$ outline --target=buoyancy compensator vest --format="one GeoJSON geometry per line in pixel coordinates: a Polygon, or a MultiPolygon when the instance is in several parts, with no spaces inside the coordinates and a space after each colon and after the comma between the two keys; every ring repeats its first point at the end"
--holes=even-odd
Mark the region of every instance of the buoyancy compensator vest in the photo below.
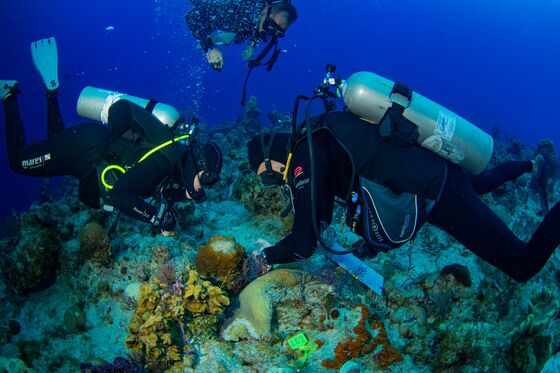
{"type": "MultiPolygon", "coordinates": [[[[402,246],[411,239],[425,222],[430,211],[440,196],[447,177],[447,165],[445,160],[432,152],[413,143],[404,144],[400,141],[386,140],[380,132],[380,127],[371,125],[349,112],[333,111],[312,119],[312,134],[321,131],[328,131],[345,151],[351,161],[353,179],[346,200],[346,223],[352,231],[359,234],[377,251],[385,251],[402,246]]],[[[307,137],[307,133],[298,133],[296,146],[307,137]]]]}

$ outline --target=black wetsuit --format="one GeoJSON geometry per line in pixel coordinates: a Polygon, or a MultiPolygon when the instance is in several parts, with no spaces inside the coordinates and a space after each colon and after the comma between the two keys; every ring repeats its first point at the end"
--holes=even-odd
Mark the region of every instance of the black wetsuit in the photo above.
{"type": "MultiPolygon", "coordinates": [[[[79,179],[79,199],[89,207],[100,208],[100,187],[98,179],[98,164],[103,161],[109,164],[133,165],[124,175],[120,175],[113,187],[105,196],[107,203],[129,216],[141,221],[158,225],[157,217],[161,206],[148,203],[143,199],[154,195],[158,186],[168,177],[180,184],[181,176],[177,166],[188,147],[177,142],[155,153],[142,162],[135,164],[141,156],[148,151],[172,138],[171,130],[146,110],[126,100],[122,100],[112,105],[109,111],[109,126],[104,126],[97,123],[83,123],[64,130],[55,92],[47,94],[48,116],[48,139],[26,145],[23,124],[21,118],[16,95],[8,96],[4,101],[7,150],[10,168],[15,172],[23,175],[40,177],[63,176],[72,176],[79,179]]],[[[166,189],[166,197],[176,200],[186,198],[184,190],[166,189]]]]}
{"type": "MultiPolygon", "coordinates": [[[[328,120],[334,124],[330,129],[319,129],[313,133],[317,220],[331,224],[335,196],[347,201],[357,177],[353,170],[360,169],[378,182],[398,192],[405,191],[429,198],[436,196],[437,202],[426,220],[439,227],[451,235],[471,251],[518,281],[526,281],[539,272],[560,242],[560,205],[556,203],[527,244],[514,235],[503,221],[482,202],[478,195],[490,192],[503,183],[531,171],[532,162],[510,162],[477,176],[469,176],[457,166],[445,161],[419,146],[395,147],[380,139],[377,127],[366,123],[355,123],[360,120],[348,113],[335,112],[327,115],[328,120]],[[376,155],[370,163],[377,164],[374,168],[351,158],[341,143],[333,134],[338,129],[349,131],[357,141],[349,153],[361,147],[376,155]],[[359,131],[370,131],[366,136],[359,131]],[[440,169],[440,162],[447,166],[440,169]]],[[[317,245],[311,210],[310,165],[308,143],[306,139],[298,142],[290,168],[290,175],[294,202],[295,218],[291,234],[264,252],[268,263],[286,263],[311,256],[317,245]]]]}
{"type": "Polygon", "coordinates": [[[246,40],[256,43],[261,40],[257,32],[262,9],[271,2],[267,0],[193,0],[194,7],[185,15],[186,22],[192,34],[200,43],[202,48],[206,52],[215,46],[210,37],[215,32],[231,32],[236,34],[234,41],[236,43],[241,43],[246,40]]]}

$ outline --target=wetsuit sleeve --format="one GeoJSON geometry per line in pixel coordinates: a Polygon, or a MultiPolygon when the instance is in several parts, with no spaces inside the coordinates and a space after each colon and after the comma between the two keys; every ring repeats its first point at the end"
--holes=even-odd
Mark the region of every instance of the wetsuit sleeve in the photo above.
{"type": "Polygon", "coordinates": [[[118,179],[113,188],[110,192],[108,202],[119,211],[132,218],[148,223],[153,223],[158,212],[159,205],[152,205],[143,199],[152,195],[163,179],[169,174],[169,169],[165,167],[166,163],[161,156],[156,154],[148,158],[144,161],[134,166],[118,179]]]}
{"type": "MultiPolygon", "coordinates": [[[[291,234],[286,237],[273,246],[265,249],[266,260],[269,264],[286,263],[309,257],[315,252],[317,241],[312,221],[310,171],[310,164],[307,143],[299,145],[291,169],[294,179],[293,185],[295,218],[291,234]]],[[[314,141],[315,161],[317,223],[323,221],[331,223],[335,195],[334,194],[333,181],[329,176],[329,163],[325,141],[314,141]]]]}

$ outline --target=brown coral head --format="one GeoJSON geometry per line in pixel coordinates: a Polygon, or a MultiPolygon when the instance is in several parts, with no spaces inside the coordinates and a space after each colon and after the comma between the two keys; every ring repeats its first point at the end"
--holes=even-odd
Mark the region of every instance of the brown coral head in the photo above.
{"type": "Polygon", "coordinates": [[[196,270],[203,276],[211,276],[221,278],[234,275],[236,273],[240,272],[243,261],[246,255],[244,249],[236,242],[234,238],[228,238],[221,236],[214,236],[208,241],[207,245],[201,245],[196,255],[196,270]]]}
{"type": "Polygon", "coordinates": [[[176,280],[176,268],[172,262],[165,262],[167,263],[162,263],[158,265],[156,272],[156,279],[160,284],[166,288],[173,286],[176,280]]]}

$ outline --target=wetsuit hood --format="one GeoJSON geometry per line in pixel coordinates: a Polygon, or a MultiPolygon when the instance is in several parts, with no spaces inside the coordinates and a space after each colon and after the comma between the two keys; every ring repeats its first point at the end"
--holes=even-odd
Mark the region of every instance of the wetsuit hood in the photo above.
{"type": "Polygon", "coordinates": [[[220,180],[219,176],[223,165],[223,159],[221,149],[214,143],[202,144],[198,142],[193,142],[189,147],[189,149],[185,152],[181,161],[181,172],[183,184],[188,192],[195,202],[201,202],[206,199],[204,189],[196,191],[194,184],[195,177],[201,172],[199,179],[202,186],[211,186],[220,180]]]}

